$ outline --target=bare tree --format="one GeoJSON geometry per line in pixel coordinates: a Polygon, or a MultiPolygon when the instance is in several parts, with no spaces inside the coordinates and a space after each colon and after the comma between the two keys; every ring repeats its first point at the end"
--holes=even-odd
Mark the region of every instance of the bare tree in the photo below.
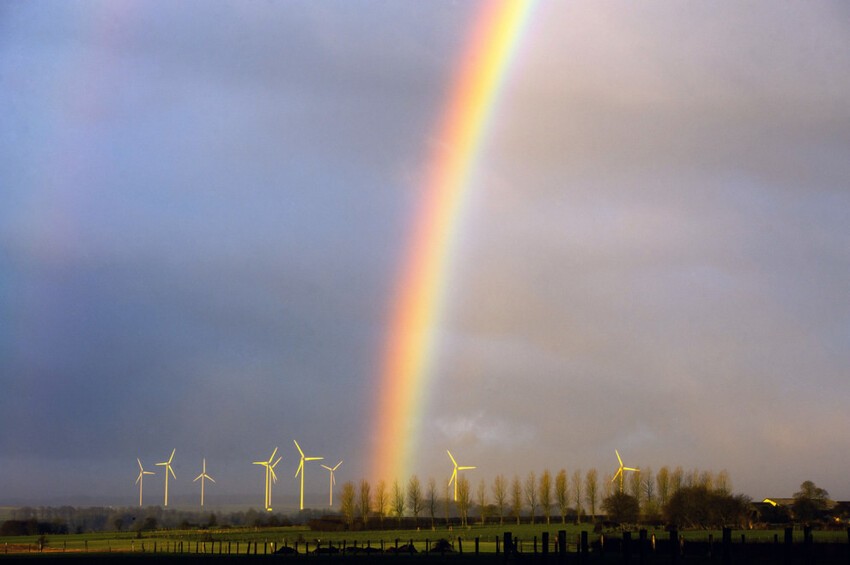
{"type": "Polygon", "coordinates": [[[537,480],[534,471],[530,471],[525,482],[525,492],[526,500],[530,507],[531,515],[531,523],[534,525],[538,501],[537,498],[538,493],[537,488],[537,480]]]}
{"type": "Polygon", "coordinates": [[[414,517],[414,521],[418,526],[418,516],[422,509],[423,502],[420,482],[417,475],[413,474],[411,477],[408,484],[407,494],[408,502],[410,510],[414,517]]]}
{"type": "Polygon", "coordinates": [[[658,496],[658,505],[662,508],[666,505],[669,499],[671,486],[671,479],[669,469],[664,465],[658,472],[656,476],[656,481],[658,496]]]}
{"type": "Polygon", "coordinates": [[[670,476],[670,489],[669,496],[671,497],[679,490],[685,486],[684,472],[681,466],[677,466],[673,471],[670,476]]]}
{"type": "Polygon", "coordinates": [[[353,524],[356,511],[356,492],[354,483],[350,481],[343,484],[340,500],[341,507],[341,511],[346,521],[349,526],[353,524]]]}
{"type": "Polygon", "coordinates": [[[539,492],[540,506],[547,524],[551,524],[552,494],[552,484],[551,475],[548,469],[545,469],[541,475],[539,485],[539,492]]]}
{"type": "Polygon", "coordinates": [[[457,500],[456,502],[461,519],[461,526],[468,526],[468,517],[470,502],[470,488],[468,480],[465,476],[460,476],[456,478],[457,484],[457,500]]]}
{"type": "Polygon", "coordinates": [[[504,515],[507,499],[507,481],[503,474],[495,477],[492,487],[492,491],[499,516],[499,522],[502,526],[504,522],[504,515]]]}
{"type": "Polygon", "coordinates": [[[589,469],[585,476],[585,499],[589,506],[591,521],[594,521],[596,516],[596,504],[598,497],[598,477],[596,468],[589,469]]]}
{"type": "Polygon", "coordinates": [[[476,501],[479,507],[480,523],[483,525],[486,521],[486,516],[487,510],[486,506],[487,502],[486,497],[487,490],[485,480],[481,479],[478,486],[476,493],[476,501]]]}
{"type": "Polygon", "coordinates": [[[368,524],[368,516],[371,510],[371,490],[370,483],[365,479],[361,479],[359,486],[359,493],[360,493],[358,506],[360,514],[364,527],[368,524]]]}
{"type": "Polygon", "coordinates": [[[451,502],[450,487],[449,483],[444,483],[444,509],[445,519],[447,526],[449,523],[451,502]]]}
{"type": "Polygon", "coordinates": [[[511,508],[517,524],[519,525],[521,520],[521,514],[523,503],[522,497],[523,495],[522,486],[518,475],[514,475],[511,485],[511,508]]]}
{"type": "Polygon", "coordinates": [[[427,495],[426,493],[427,504],[431,521],[431,525],[432,531],[435,527],[435,517],[437,509],[438,494],[437,493],[436,480],[432,477],[428,479],[427,495]]]}
{"type": "Polygon", "coordinates": [[[561,469],[556,476],[555,483],[555,489],[556,497],[562,522],[562,524],[566,524],[566,515],[568,511],[569,503],[569,487],[567,473],[565,469],[561,469]]]}
{"type": "Polygon", "coordinates": [[[602,481],[602,498],[603,500],[613,495],[614,481],[612,476],[610,473],[606,473],[602,481]]]}
{"type": "Polygon", "coordinates": [[[724,494],[731,494],[732,490],[732,486],[730,476],[729,478],[729,473],[726,469],[722,469],[721,471],[717,473],[714,483],[716,490],[717,490],[724,494]]]}
{"type": "Polygon", "coordinates": [[[644,502],[644,511],[646,516],[654,517],[658,515],[659,509],[657,504],[656,489],[657,482],[656,481],[651,467],[646,467],[641,471],[642,483],[642,494],[644,502]]]}
{"type": "Polygon", "coordinates": [[[639,503],[641,502],[642,492],[642,480],[641,475],[639,471],[635,471],[629,474],[628,481],[628,493],[632,496],[638,499],[639,503]]]}
{"type": "Polygon", "coordinates": [[[576,469],[573,473],[572,479],[573,495],[573,500],[575,501],[576,509],[576,523],[580,523],[583,509],[582,506],[582,487],[583,483],[580,469],[576,469]]]}
{"type": "Polygon", "coordinates": [[[383,527],[384,517],[386,516],[389,506],[389,497],[387,491],[386,483],[384,480],[380,480],[377,484],[374,500],[375,510],[378,514],[381,527],[383,527]]]}
{"type": "Polygon", "coordinates": [[[707,471],[702,471],[699,475],[699,485],[710,491],[714,489],[714,477],[711,471],[705,470],[707,471]]]}
{"type": "Polygon", "coordinates": [[[400,526],[405,509],[405,489],[396,478],[393,484],[393,494],[392,505],[399,524],[400,526]]]}

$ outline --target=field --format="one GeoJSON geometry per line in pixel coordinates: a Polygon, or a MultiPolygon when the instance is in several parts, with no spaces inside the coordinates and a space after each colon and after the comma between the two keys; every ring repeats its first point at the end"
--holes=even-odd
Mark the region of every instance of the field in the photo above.
{"type": "MultiPolygon", "coordinates": [[[[134,532],[115,532],[38,536],[0,537],[0,560],[5,554],[112,553],[257,554],[266,554],[284,546],[298,549],[299,553],[315,550],[318,545],[326,548],[330,544],[338,548],[355,546],[389,549],[412,542],[418,552],[423,552],[438,540],[444,539],[451,543],[456,552],[475,553],[478,538],[478,551],[483,554],[495,554],[506,532],[510,532],[517,541],[521,554],[543,553],[543,533],[549,534],[549,552],[554,553],[559,530],[565,530],[569,552],[577,552],[581,532],[585,531],[591,544],[599,542],[600,533],[594,533],[591,524],[553,524],[491,525],[449,529],[444,527],[435,529],[340,532],[316,532],[302,526],[274,528],[215,529],[211,530],[174,530],[146,532],[140,537],[134,532]]],[[[777,530],[733,531],[732,542],[737,545],[772,545],[783,540],[784,532],[777,530]]],[[[719,544],[722,537],[721,531],[682,531],[685,544],[719,544]]],[[[844,531],[813,531],[814,544],[848,544],[848,533],[844,531]]],[[[660,529],[647,531],[649,540],[654,535],[660,543],[669,539],[669,532],[660,529]]],[[[613,544],[623,538],[620,529],[601,532],[613,544]]],[[[794,530],[793,544],[803,544],[803,531],[794,530]]],[[[636,542],[639,534],[633,531],[632,537],[636,542]]]]}

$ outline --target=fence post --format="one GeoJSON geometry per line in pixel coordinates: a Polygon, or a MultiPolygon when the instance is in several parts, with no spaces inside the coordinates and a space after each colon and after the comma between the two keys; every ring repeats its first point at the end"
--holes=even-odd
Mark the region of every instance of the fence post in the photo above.
{"type": "Polygon", "coordinates": [[[542,553],[544,557],[548,555],[549,551],[549,533],[544,531],[541,535],[542,539],[541,541],[542,545],[542,553]]]}
{"type": "Polygon", "coordinates": [[[479,546],[480,538],[476,536],[474,539],[475,547],[475,555],[478,556],[479,554],[479,546]]]}
{"type": "Polygon", "coordinates": [[[679,563],[679,548],[678,531],[674,528],[669,531],[669,539],[671,563],[675,565],[679,563]]]}
{"type": "Polygon", "coordinates": [[[642,565],[645,561],[646,554],[647,536],[647,530],[642,528],[639,532],[639,561],[642,565]]]}
{"type": "Polygon", "coordinates": [[[623,563],[630,564],[631,556],[631,531],[624,531],[622,534],[622,555],[623,563]]]}
{"type": "Polygon", "coordinates": [[[558,530],[558,540],[559,552],[563,557],[567,553],[566,530],[558,530]]]}
{"type": "Polygon", "coordinates": [[[503,546],[506,560],[509,554],[513,553],[512,540],[512,536],[511,532],[503,532],[503,546]]]}
{"type": "Polygon", "coordinates": [[[458,542],[458,553],[462,554],[463,553],[462,538],[463,537],[458,536],[457,540],[458,542]]]}
{"type": "Polygon", "coordinates": [[[722,530],[722,541],[723,547],[722,556],[723,562],[727,564],[731,562],[731,528],[725,527],[722,530]]]}
{"type": "Polygon", "coordinates": [[[583,529],[580,535],[581,543],[581,557],[583,562],[586,562],[588,557],[589,552],[588,541],[588,532],[583,529]]]}

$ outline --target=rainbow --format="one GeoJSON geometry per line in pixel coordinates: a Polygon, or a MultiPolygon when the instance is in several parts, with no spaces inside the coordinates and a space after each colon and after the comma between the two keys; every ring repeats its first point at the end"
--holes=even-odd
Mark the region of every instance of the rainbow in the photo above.
{"type": "Polygon", "coordinates": [[[461,60],[436,132],[437,148],[430,159],[423,190],[423,196],[396,288],[380,376],[377,416],[374,425],[371,479],[406,480],[411,471],[423,413],[435,344],[435,333],[443,301],[454,241],[489,120],[497,101],[500,88],[533,4],[524,0],[502,0],[482,3],[464,55],[461,60]]]}

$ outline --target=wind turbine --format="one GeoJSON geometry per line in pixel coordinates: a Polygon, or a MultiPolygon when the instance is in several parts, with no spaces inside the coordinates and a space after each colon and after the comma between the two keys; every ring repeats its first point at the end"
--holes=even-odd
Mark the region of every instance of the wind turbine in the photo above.
{"type": "Polygon", "coordinates": [[[164,462],[156,463],[155,465],[165,467],[165,487],[164,506],[168,506],[168,479],[169,471],[176,481],[176,476],[171,466],[172,461],[176,450],[176,447],[172,452],[172,453],[168,460],[164,462]]]}
{"type": "Polygon", "coordinates": [[[202,467],[202,473],[196,477],[193,481],[194,482],[201,480],[201,507],[205,506],[204,505],[204,486],[205,480],[209,480],[215,483],[214,479],[206,473],[205,464],[205,459],[204,457],[202,467]]]}
{"type": "Polygon", "coordinates": [[[278,450],[276,446],[268,461],[256,461],[252,463],[256,465],[261,465],[265,467],[265,493],[264,506],[267,511],[271,511],[271,484],[270,480],[276,482],[277,478],[273,468],[281,461],[282,457],[279,457],[275,462],[274,458],[278,450]]]}
{"type": "Polygon", "coordinates": [[[320,466],[329,471],[330,476],[329,483],[329,507],[333,507],[333,487],[335,483],[334,473],[339,466],[343,463],[342,459],[337,465],[332,468],[323,464],[320,466]]]}
{"type": "Polygon", "coordinates": [[[324,457],[306,457],[303,451],[296,440],[293,440],[301,456],[300,463],[296,472],[295,477],[298,477],[299,472],[301,476],[300,483],[300,510],[304,510],[304,465],[305,461],[322,460],[324,457]]]}
{"type": "Polygon", "coordinates": [[[458,484],[457,480],[458,476],[458,471],[475,469],[475,466],[459,466],[455,459],[449,450],[447,450],[448,455],[452,462],[454,467],[452,475],[448,484],[451,485],[454,481],[454,501],[457,501],[458,489],[458,484]]]}
{"type": "Polygon", "coordinates": [[[617,472],[613,477],[611,482],[614,482],[619,476],[619,485],[620,493],[623,493],[624,471],[640,472],[638,468],[625,467],[621,458],[617,450],[615,448],[615,453],[617,457],[619,463],[619,467],[617,472]]]}
{"type": "Polygon", "coordinates": [[[135,483],[138,484],[140,489],[139,494],[139,506],[142,507],[143,482],[143,475],[152,475],[156,473],[144,470],[139,458],[136,459],[138,463],[140,471],[135,483]]]}

